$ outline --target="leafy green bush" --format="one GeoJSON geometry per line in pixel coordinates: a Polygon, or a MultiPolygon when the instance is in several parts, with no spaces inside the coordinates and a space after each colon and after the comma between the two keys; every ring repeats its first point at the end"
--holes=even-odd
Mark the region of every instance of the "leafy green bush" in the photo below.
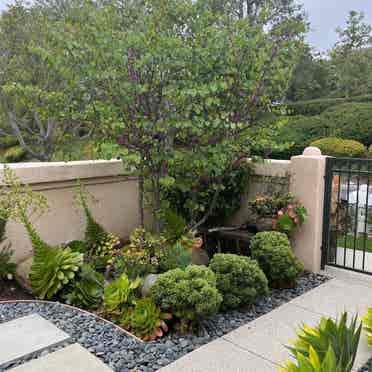
{"type": "Polygon", "coordinates": [[[368,149],[368,158],[372,158],[372,145],[370,145],[368,149]]]}
{"type": "Polygon", "coordinates": [[[331,318],[326,318],[322,317],[319,324],[315,327],[303,325],[297,333],[298,338],[293,341],[293,345],[289,349],[296,360],[298,360],[298,366],[291,362],[287,362],[287,368],[282,369],[282,371],[294,372],[298,371],[331,372],[350,372],[354,364],[359,343],[362,327],[362,325],[357,326],[357,317],[353,318],[349,325],[347,321],[347,314],[345,311],[337,322],[331,318]],[[314,368],[302,369],[298,367],[309,365],[314,368]],[[324,365],[322,369],[318,367],[324,365]],[[329,369],[324,369],[326,365],[329,369]]]}
{"type": "Polygon", "coordinates": [[[362,143],[352,140],[347,140],[339,138],[332,137],[323,138],[312,142],[309,146],[314,146],[319,148],[322,152],[323,155],[326,155],[338,157],[352,157],[361,158],[366,156],[366,149],[362,143]]]}
{"type": "Polygon", "coordinates": [[[288,237],[283,233],[273,231],[269,232],[263,232],[256,234],[252,240],[250,245],[252,258],[257,260],[261,268],[265,274],[269,282],[272,287],[286,287],[295,285],[296,280],[304,268],[300,261],[295,256],[291,249],[288,237]]]}
{"type": "Polygon", "coordinates": [[[67,295],[66,299],[69,304],[83,308],[90,309],[94,309],[98,308],[102,301],[104,288],[104,279],[103,275],[97,272],[90,266],[90,265],[86,264],[82,266],[81,271],[76,279],[72,284],[72,291],[67,295]]]}
{"type": "Polygon", "coordinates": [[[23,161],[25,159],[26,155],[25,151],[21,147],[17,145],[9,148],[4,152],[3,157],[5,163],[15,163],[23,161]]]}
{"type": "Polygon", "coordinates": [[[192,255],[191,250],[186,248],[182,245],[180,243],[176,243],[165,250],[164,254],[160,260],[160,264],[159,267],[161,272],[165,272],[174,269],[179,268],[184,269],[191,264],[192,260],[192,255]]]}
{"type": "Polygon", "coordinates": [[[268,294],[268,280],[256,261],[244,256],[232,254],[215,254],[210,263],[210,269],[216,274],[217,284],[217,289],[223,294],[223,301],[222,305],[223,309],[236,308],[242,305],[253,303],[258,296],[264,295],[268,294]]]}
{"type": "Polygon", "coordinates": [[[135,290],[140,286],[141,280],[137,278],[135,281],[131,281],[124,273],[119,278],[111,282],[104,290],[104,308],[110,312],[118,311],[121,312],[128,306],[133,304],[135,297],[135,290]]]}
{"type": "Polygon", "coordinates": [[[121,321],[121,325],[128,329],[137,336],[141,338],[145,341],[152,341],[163,336],[164,332],[168,332],[168,327],[164,321],[168,320],[172,318],[171,314],[162,312],[160,308],[155,304],[152,298],[144,298],[136,301],[134,308],[125,313],[121,321]]]}
{"type": "Polygon", "coordinates": [[[372,95],[366,95],[362,96],[358,96],[347,98],[332,98],[316,99],[307,101],[287,102],[286,105],[289,112],[293,115],[297,115],[312,116],[320,114],[326,110],[331,107],[338,106],[345,103],[357,102],[358,103],[365,103],[372,102],[372,95]]]}
{"type": "Polygon", "coordinates": [[[198,321],[201,318],[217,313],[222,302],[222,296],[216,288],[216,277],[212,270],[204,266],[189,265],[185,270],[179,269],[174,269],[160,275],[151,290],[155,303],[161,307],[163,311],[172,313],[173,315],[182,320],[198,321]]]}

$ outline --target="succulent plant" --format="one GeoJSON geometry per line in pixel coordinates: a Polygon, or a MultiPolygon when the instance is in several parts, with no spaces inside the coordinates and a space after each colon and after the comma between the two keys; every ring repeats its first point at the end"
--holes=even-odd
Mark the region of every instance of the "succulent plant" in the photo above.
{"type": "Polygon", "coordinates": [[[104,279],[103,275],[97,272],[89,265],[85,263],[82,268],[77,279],[73,284],[73,290],[67,296],[67,303],[80,307],[88,309],[97,309],[101,302],[102,302],[104,289],[104,279]]]}
{"type": "Polygon", "coordinates": [[[165,321],[171,319],[172,315],[168,313],[163,313],[150,297],[148,297],[143,299],[136,301],[135,307],[125,314],[122,320],[122,325],[127,328],[137,336],[141,338],[145,341],[152,341],[163,336],[164,332],[168,332],[168,327],[165,321]]]}
{"type": "Polygon", "coordinates": [[[113,281],[105,288],[104,293],[104,307],[107,311],[112,312],[118,311],[119,312],[123,311],[125,307],[133,304],[135,296],[134,295],[135,290],[140,286],[141,282],[139,278],[134,281],[130,281],[130,280],[126,274],[122,274],[119,278],[113,281]]]}

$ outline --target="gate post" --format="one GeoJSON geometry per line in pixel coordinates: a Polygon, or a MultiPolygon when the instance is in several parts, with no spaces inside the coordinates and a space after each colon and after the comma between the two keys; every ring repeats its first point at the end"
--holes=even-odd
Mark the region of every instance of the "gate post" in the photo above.
{"type": "Polygon", "coordinates": [[[322,248],[323,215],[324,205],[324,186],[326,162],[327,157],[322,155],[320,149],[313,147],[309,147],[304,150],[303,155],[291,157],[291,172],[290,192],[304,205],[307,210],[308,214],[307,220],[296,233],[294,237],[294,251],[297,257],[304,263],[305,269],[314,272],[319,272],[321,268],[322,248]]]}

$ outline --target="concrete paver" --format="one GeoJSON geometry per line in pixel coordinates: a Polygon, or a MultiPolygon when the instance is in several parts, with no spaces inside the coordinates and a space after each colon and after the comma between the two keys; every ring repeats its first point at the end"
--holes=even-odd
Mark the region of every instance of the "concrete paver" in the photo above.
{"type": "Polygon", "coordinates": [[[277,366],[259,356],[255,355],[240,348],[223,339],[218,339],[208,344],[203,346],[179,359],[170,365],[165,367],[159,371],[164,372],[208,372],[206,371],[221,372],[231,371],[238,372],[277,372],[278,370],[277,366]]]}
{"type": "Polygon", "coordinates": [[[37,314],[34,314],[0,324],[0,369],[10,363],[28,355],[41,351],[48,347],[54,346],[70,339],[70,336],[58,328],[52,323],[37,314]]]}
{"type": "MultiPolygon", "coordinates": [[[[213,342],[198,349],[159,371],[164,372],[217,372],[278,371],[277,366],[282,364],[291,356],[285,346],[296,336],[295,331],[303,322],[312,325],[316,325],[321,316],[337,318],[344,309],[352,314],[364,315],[368,306],[372,306],[372,300],[371,281],[359,275],[353,277],[349,274],[345,276],[340,274],[340,279],[333,279],[310,291],[282,306],[213,342]]],[[[357,371],[372,355],[372,347],[368,346],[365,334],[362,334],[357,356],[353,371],[357,371]]],[[[338,273],[332,272],[333,276],[338,273]]]]}
{"type": "Polygon", "coordinates": [[[112,369],[110,368],[84,348],[78,344],[73,344],[40,358],[36,359],[10,370],[13,372],[90,372],[112,372],[112,369]]]}

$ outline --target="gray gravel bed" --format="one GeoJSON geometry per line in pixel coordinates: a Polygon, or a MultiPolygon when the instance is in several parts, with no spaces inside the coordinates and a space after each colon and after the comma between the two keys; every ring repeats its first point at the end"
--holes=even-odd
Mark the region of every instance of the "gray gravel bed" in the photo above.
{"type": "Polygon", "coordinates": [[[0,323],[33,313],[37,313],[54,323],[58,327],[70,335],[73,342],[79,343],[102,360],[117,372],[153,372],[201,346],[251,321],[302,294],[324,283],[328,278],[318,274],[308,273],[299,279],[297,287],[293,289],[273,290],[270,295],[260,299],[250,308],[218,314],[203,321],[198,334],[182,336],[175,333],[170,333],[158,341],[147,343],[140,342],[114,326],[92,315],[70,308],[58,303],[16,303],[0,304],[0,323]]]}

